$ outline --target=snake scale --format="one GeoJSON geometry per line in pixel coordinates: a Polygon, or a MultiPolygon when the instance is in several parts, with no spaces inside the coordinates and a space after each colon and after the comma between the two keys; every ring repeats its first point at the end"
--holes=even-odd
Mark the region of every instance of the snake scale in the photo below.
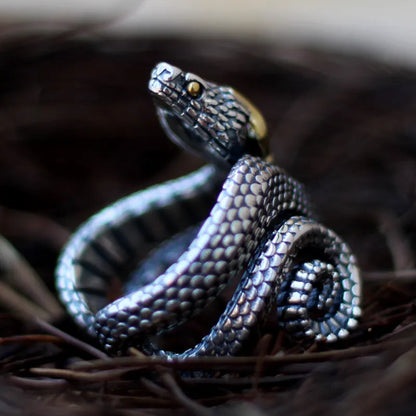
{"type": "Polygon", "coordinates": [[[309,203],[302,185],[274,164],[268,150],[266,125],[259,111],[243,96],[232,88],[220,86],[166,63],[160,63],[153,69],[149,85],[162,126],[171,140],[209,161],[208,165],[183,177],[151,187],[121,199],[93,216],[75,232],[60,256],[57,269],[57,287],[62,301],[73,318],[111,354],[124,354],[131,345],[151,354],[180,358],[209,355],[232,355],[237,354],[257,324],[270,313],[275,313],[279,327],[298,339],[332,342],[346,337],[356,326],[361,313],[360,306],[361,289],[359,272],[355,259],[348,246],[333,232],[311,218],[309,203]],[[217,322],[196,346],[179,353],[163,350],[151,340],[153,335],[173,331],[176,327],[204,310],[231,281],[239,280],[235,291],[217,322]],[[117,283],[121,281],[125,290],[119,298],[116,294],[117,283]]]}

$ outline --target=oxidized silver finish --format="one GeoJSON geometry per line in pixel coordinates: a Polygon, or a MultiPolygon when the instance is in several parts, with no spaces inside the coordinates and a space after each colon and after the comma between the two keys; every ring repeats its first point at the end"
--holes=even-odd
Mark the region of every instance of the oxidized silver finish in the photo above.
{"type": "Polygon", "coordinates": [[[330,342],[346,337],[356,326],[360,313],[360,279],[355,260],[348,247],[337,235],[312,219],[303,186],[267,159],[252,108],[231,88],[219,86],[165,63],[160,63],[152,72],[149,88],[155,102],[162,125],[170,138],[182,146],[207,158],[212,164],[186,176],[136,193],[117,202],[92,217],[75,233],[61,255],[57,270],[57,285],[61,299],[78,324],[99,340],[105,350],[113,354],[123,354],[131,345],[148,353],[181,358],[191,356],[236,354],[257,324],[276,306],[279,325],[296,338],[330,342]],[[149,340],[152,335],[170,331],[202,310],[235,278],[239,278],[239,284],[218,322],[198,345],[182,353],[163,351],[149,340]],[[117,281],[124,282],[124,295],[111,302],[117,281]]]}

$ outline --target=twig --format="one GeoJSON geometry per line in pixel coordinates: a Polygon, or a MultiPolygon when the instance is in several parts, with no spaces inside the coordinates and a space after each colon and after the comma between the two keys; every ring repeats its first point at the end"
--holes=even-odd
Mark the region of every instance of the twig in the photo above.
{"type": "Polygon", "coordinates": [[[15,385],[21,387],[25,389],[48,390],[55,390],[59,391],[65,389],[68,385],[68,381],[63,379],[36,379],[23,377],[11,375],[7,378],[15,385]]]}
{"type": "Polygon", "coordinates": [[[137,349],[133,347],[131,347],[128,349],[128,353],[133,356],[140,358],[142,358],[142,359],[146,357],[146,355],[137,349]]]}
{"type": "Polygon", "coordinates": [[[52,315],[40,307],[18,293],[8,285],[0,281],[0,304],[2,304],[5,309],[28,318],[33,318],[33,316],[37,316],[45,320],[50,320],[52,315]]]}
{"type": "MultiPolygon", "coordinates": [[[[8,241],[0,236],[0,267],[2,279],[34,301],[50,315],[44,318],[49,321],[57,319],[63,315],[63,310],[55,298],[50,292],[41,278],[14,248],[8,241]]],[[[3,297],[4,301],[7,301],[4,296],[3,297]]],[[[40,316],[45,316],[45,314],[40,314],[40,316]]]]}
{"type": "Polygon", "coordinates": [[[37,367],[29,369],[32,374],[45,377],[62,379],[75,381],[94,382],[116,380],[120,379],[120,376],[126,372],[126,369],[114,369],[106,370],[94,373],[85,372],[79,371],[74,371],[69,369],[49,368],[38,368],[37,367]]]}
{"type": "Polygon", "coordinates": [[[261,338],[257,345],[258,353],[257,357],[258,357],[254,372],[253,383],[252,388],[255,392],[258,388],[259,382],[261,378],[261,373],[263,369],[264,363],[264,359],[271,343],[271,336],[272,335],[268,334],[261,338]]]}
{"type": "Polygon", "coordinates": [[[196,378],[188,379],[184,378],[180,381],[184,384],[191,386],[202,385],[200,386],[233,387],[244,387],[248,388],[256,385],[257,387],[269,384],[277,385],[283,383],[300,381],[310,373],[305,368],[305,371],[294,374],[281,374],[270,376],[260,376],[262,377],[254,376],[244,377],[242,376],[222,378],[196,378]]]}
{"type": "Polygon", "coordinates": [[[170,399],[171,397],[169,391],[164,388],[161,387],[147,378],[142,377],[140,380],[143,386],[150,392],[161,398],[170,399]]]}
{"type": "Polygon", "coordinates": [[[413,267],[414,263],[412,250],[407,243],[407,239],[403,232],[397,219],[391,213],[383,211],[384,212],[379,212],[378,217],[380,224],[380,229],[384,235],[388,247],[389,247],[392,257],[394,265],[394,269],[397,270],[407,269],[413,267]]]}
{"type": "Polygon", "coordinates": [[[38,342],[52,343],[57,344],[61,344],[65,342],[62,339],[53,335],[35,334],[30,334],[26,335],[22,335],[6,337],[0,337],[0,345],[10,344],[15,343],[24,344],[38,342]]]}
{"type": "MultiPolygon", "coordinates": [[[[105,361],[100,360],[96,361],[80,362],[72,364],[71,368],[75,370],[84,370],[93,371],[123,367],[131,370],[144,368],[154,369],[160,366],[167,367],[178,370],[188,370],[192,371],[205,370],[251,371],[255,368],[258,362],[258,357],[249,356],[249,357],[194,357],[181,360],[167,360],[161,357],[147,357],[143,359],[138,359],[134,357],[120,357],[105,361]]],[[[302,354],[295,354],[279,356],[264,356],[264,366],[269,370],[274,369],[278,369],[283,365],[298,363],[312,363],[323,362],[328,360],[337,361],[351,359],[364,356],[373,355],[386,350],[397,349],[398,351],[405,348],[413,341],[408,339],[404,340],[390,341],[368,346],[354,347],[341,350],[335,350],[302,354]]]]}
{"type": "Polygon", "coordinates": [[[165,386],[169,389],[173,396],[176,401],[194,414],[201,416],[214,416],[215,412],[201,405],[195,401],[191,399],[183,392],[170,372],[164,370],[161,374],[161,379],[165,386]]]}
{"type": "Polygon", "coordinates": [[[16,355],[8,357],[6,361],[2,360],[1,364],[4,371],[9,373],[23,370],[25,371],[29,368],[34,366],[38,366],[53,363],[62,358],[62,353],[48,353],[42,352],[35,355],[27,353],[22,359],[21,354],[17,353],[16,355]]]}
{"type": "Polygon", "coordinates": [[[77,348],[86,352],[92,356],[104,360],[108,360],[111,358],[103,352],[99,350],[91,345],[84,342],[64,332],[42,320],[38,318],[34,320],[38,326],[44,330],[51,333],[56,336],[62,338],[67,344],[75,346],[77,348]]]}
{"type": "Polygon", "coordinates": [[[410,332],[416,328],[416,322],[411,322],[411,323],[394,330],[393,332],[387,334],[380,338],[380,341],[384,341],[396,338],[398,335],[402,335],[407,333],[410,332]]]}

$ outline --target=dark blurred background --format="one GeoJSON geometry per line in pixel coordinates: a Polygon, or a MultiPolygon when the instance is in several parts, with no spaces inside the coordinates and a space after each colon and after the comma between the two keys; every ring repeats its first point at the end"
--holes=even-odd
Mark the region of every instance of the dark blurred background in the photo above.
{"type": "MultiPolygon", "coordinates": [[[[267,383],[247,402],[244,389],[233,391],[236,411],[305,414],[341,414],[353,409],[356,414],[413,414],[415,397],[411,387],[416,378],[414,353],[416,214],[416,76],[406,52],[395,56],[387,41],[384,55],[380,54],[383,37],[369,58],[371,42],[366,40],[361,48],[351,42],[344,49],[312,37],[313,41],[293,41],[290,30],[278,41],[270,35],[270,15],[264,22],[266,36],[259,38],[252,27],[245,35],[237,36],[238,22],[248,17],[236,17],[231,36],[212,24],[212,34],[185,35],[174,28],[152,31],[144,26],[137,32],[111,29],[119,20],[100,16],[98,23],[88,14],[84,20],[66,22],[54,20],[44,13],[42,23],[5,20],[0,26],[0,232],[28,262],[54,295],[54,269],[60,250],[72,231],[93,213],[116,199],[149,185],[192,171],[204,162],[182,152],[167,140],[159,126],[147,88],[150,69],[159,61],[167,61],[220,83],[232,85],[251,99],[264,114],[269,126],[271,145],[277,163],[305,184],[320,219],[340,234],[352,247],[364,272],[364,315],[360,329],[348,347],[380,346],[380,352],[354,361],[327,362],[303,374],[294,386],[267,383]],[[309,400],[310,408],[299,407],[292,400],[309,400]],[[382,343],[387,340],[399,340],[400,347],[382,343]],[[392,385],[400,386],[400,393],[392,394],[392,385]]],[[[20,364],[32,356],[45,357],[39,361],[55,368],[65,368],[73,359],[73,351],[34,347],[31,343],[14,345],[0,356],[5,367],[5,391],[12,388],[13,396],[33,400],[32,389],[20,384],[34,363],[20,364]],[[46,360],[47,354],[61,357],[46,360]]],[[[25,314],[16,321],[10,318],[11,305],[0,300],[2,315],[0,338],[39,332],[25,314]]],[[[109,414],[120,414],[117,397],[135,395],[119,386],[108,391],[109,414]]],[[[66,406],[74,399],[63,396],[56,402],[48,389],[40,391],[37,402],[66,406]]],[[[73,335],[82,337],[70,322],[52,316],[49,320],[73,335]]],[[[140,18],[151,16],[149,2],[143,2],[143,14],[140,18]]],[[[328,8],[322,22],[344,21],[339,15],[331,21],[328,8]]],[[[198,390],[189,392],[185,384],[184,392],[199,401],[198,390]]],[[[80,400],[85,405],[97,404],[94,398],[80,400]]],[[[217,403],[227,402],[228,389],[223,387],[224,396],[217,403]]],[[[355,15],[346,14],[343,30],[355,15]]],[[[133,401],[131,406],[122,406],[123,410],[141,408],[133,401]]],[[[0,266],[8,256],[0,248],[0,266]]],[[[177,20],[181,5],[171,16],[177,20]]],[[[13,285],[4,278],[5,289],[13,285]]],[[[76,384],[70,392],[84,388],[76,384]]],[[[256,9],[251,18],[258,17],[260,12],[256,9]]],[[[10,408],[19,407],[17,398],[10,408]]],[[[166,12],[161,18],[161,24],[167,20],[166,12]]],[[[351,39],[359,38],[359,28],[351,39]]],[[[160,13],[156,2],[154,14],[160,13]]],[[[356,20],[357,29],[363,22],[356,20]]]]}

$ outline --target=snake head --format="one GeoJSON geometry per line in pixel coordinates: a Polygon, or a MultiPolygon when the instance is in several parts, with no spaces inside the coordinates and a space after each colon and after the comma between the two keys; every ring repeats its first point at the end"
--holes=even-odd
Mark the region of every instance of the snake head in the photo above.
{"type": "Polygon", "coordinates": [[[266,140],[267,132],[266,125],[260,112],[243,96],[234,89],[207,81],[192,73],[184,71],[165,62],[157,64],[152,71],[149,83],[149,89],[154,99],[160,121],[169,138],[182,147],[220,166],[229,167],[245,154],[264,157],[268,156],[268,148],[266,140]]]}

